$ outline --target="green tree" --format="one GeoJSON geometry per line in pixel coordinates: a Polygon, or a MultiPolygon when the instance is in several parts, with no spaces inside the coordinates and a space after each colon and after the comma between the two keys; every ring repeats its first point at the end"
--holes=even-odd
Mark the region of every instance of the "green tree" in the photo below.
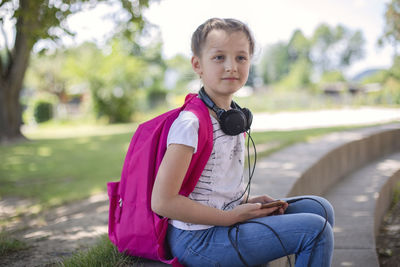
{"type": "Polygon", "coordinates": [[[253,87],[255,86],[256,72],[256,66],[253,64],[252,64],[249,71],[248,79],[245,85],[248,86],[253,87]]]}
{"type": "Polygon", "coordinates": [[[384,31],[383,35],[379,41],[380,44],[387,42],[392,45],[395,49],[395,54],[398,54],[398,45],[400,41],[400,0],[392,0],[391,2],[387,4],[386,8],[385,17],[385,24],[384,31]]]}
{"type": "Polygon", "coordinates": [[[94,112],[97,117],[107,117],[110,123],[119,122],[125,122],[129,121],[136,105],[136,95],[137,91],[144,87],[146,82],[148,69],[148,65],[141,57],[132,55],[130,48],[125,46],[123,40],[115,37],[110,43],[110,47],[107,52],[100,50],[93,44],[87,43],[66,52],[65,76],[69,76],[72,84],[86,84],[90,90],[94,112]]]}
{"type": "Polygon", "coordinates": [[[287,48],[289,56],[289,60],[292,64],[293,63],[300,59],[304,59],[308,61],[309,61],[310,57],[310,52],[311,46],[310,41],[306,38],[301,30],[295,30],[292,35],[287,48]]]}
{"type": "Polygon", "coordinates": [[[277,43],[268,47],[263,57],[260,68],[261,70],[264,83],[273,83],[284,80],[283,84],[290,86],[290,87],[303,86],[309,83],[312,65],[310,59],[310,53],[311,45],[309,40],[304,35],[301,30],[295,30],[292,35],[288,43],[282,43],[284,42],[277,43]],[[294,84],[298,82],[300,84],[294,84]]]}
{"type": "Polygon", "coordinates": [[[339,25],[335,27],[331,27],[326,24],[321,24],[315,30],[312,37],[308,38],[299,30],[294,31],[288,43],[281,42],[270,46],[267,48],[260,64],[261,74],[265,83],[275,83],[281,81],[283,86],[292,88],[308,86],[311,82],[311,75],[315,73],[321,77],[325,72],[335,72],[340,71],[349,66],[356,60],[360,59],[364,54],[363,48],[364,42],[363,34],[359,31],[353,31],[343,26],[339,25]]]}
{"type": "Polygon", "coordinates": [[[379,94],[380,102],[400,105],[400,57],[398,49],[400,42],[400,0],[393,0],[386,5],[385,20],[384,32],[382,36],[377,42],[382,45],[386,43],[390,44],[394,49],[393,63],[389,70],[385,71],[382,78],[383,88],[379,94]]]}
{"type": "Polygon", "coordinates": [[[335,27],[331,27],[326,24],[321,24],[315,30],[312,38],[311,47],[311,59],[315,68],[321,74],[327,71],[331,71],[344,68],[350,66],[355,61],[362,58],[364,55],[363,47],[365,42],[363,35],[361,31],[353,31],[341,25],[335,27]]]}
{"type": "Polygon", "coordinates": [[[166,65],[161,55],[161,43],[155,40],[144,47],[140,47],[121,36],[116,36],[108,42],[106,46],[101,49],[92,43],[88,42],[78,46],[65,49],[58,49],[49,53],[34,54],[27,74],[26,85],[38,92],[48,92],[59,97],[59,103],[65,103],[69,100],[71,92],[76,92],[76,88],[81,92],[90,92],[91,111],[98,117],[105,117],[111,122],[125,122],[130,120],[134,112],[138,109],[153,106],[165,100],[166,92],[164,85],[164,76],[166,65]]]}
{"type": "Polygon", "coordinates": [[[192,68],[189,58],[181,54],[179,54],[166,61],[167,67],[167,73],[166,78],[168,79],[167,83],[168,89],[172,90],[178,94],[186,93],[188,89],[187,86],[192,80],[196,79],[196,75],[192,68]]]}
{"type": "Polygon", "coordinates": [[[301,30],[295,30],[292,35],[287,47],[289,56],[289,72],[282,82],[286,87],[293,89],[300,88],[308,86],[311,82],[312,64],[310,58],[311,46],[311,42],[304,35],[301,30]]]}
{"type": "Polygon", "coordinates": [[[165,102],[167,91],[164,84],[165,77],[165,73],[167,69],[167,64],[164,60],[162,54],[162,41],[157,38],[143,48],[142,49],[140,54],[140,58],[145,61],[147,66],[147,70],[145,74],[145,86],[147,99],[147,103],[148,107],[152,107],[156,106],[165,102]]]}
{"type": "Polygon", "coordinates": [[[287,44],[281,42],[281,43],[274,44],[268,47],[262,59],[260,69],[262,74],[263,82],[267,84],[276,82],[280,80],[289,73],[290,64],[288,51],[287,44]]]}
{"type": "Polygon", "coordinates": [[[304,88],[311,84],[310,76],[311,77],[312,66],[310,61],[305,58],[299,58],[298,60],[290,65],[290,70],[288,74],[281,80],[279,84],[284,88],[287,89],[293,89],[304,88]]]}
{"type": "Polygon", "coordinates": [[[323,73],[321,77],[320,82],[325,83],[343,82],[347,81],[346,80],[343,74],[340,70],[333,70],[335,71],[330,71],[323,73]]]}
{"type": "Polygon", "coordinates": [[[35,54],[31,56],[30,65],[27,71],[25,79],[25,85],[30,88],[35,88],[35,90],[43,92],[47,92],[57,96],[60,102],[65,101],[66,90],[68,86],[70,77],[66,75],[64,70],[65,66],[66,58],[64,49],[60,49],[48,55],[40,53],[41,54],[35,54]]]}
{"type": "MultiPolygon", "coordinates": [[[[37,42],[44,39],[58,41],[63,34],[71,34],[67,28],[65,22],[69,15],[79,12],[88,6],[93,6],[98,3],[102,2],[109,3],[116,3],[116,1],[108,0],[61,0],[57,1],[47,0],[3,0],[0,4],[0,13],[8,15],[14,23],[14,29],[15,39],[12,47],[8,47],[5,41],[5,46],[6,52],[0,55],[0,142],[4,141],[17,139],[22,137],[20,126],[22,122],[20,96],[32,49],[37,42]]],[[[144,28],[145,21],[142,15],[142,10],[149,6],[149,0],[118,0],[122,8],[115,18],[125,18],[118,21],[124,30],[125,36],[133,36],[144,28]],[[127,13],[125,17],[122,12],[127,13]]],[[[4,36],[4,16],[0,20],[1,31],[4,36]]]]}

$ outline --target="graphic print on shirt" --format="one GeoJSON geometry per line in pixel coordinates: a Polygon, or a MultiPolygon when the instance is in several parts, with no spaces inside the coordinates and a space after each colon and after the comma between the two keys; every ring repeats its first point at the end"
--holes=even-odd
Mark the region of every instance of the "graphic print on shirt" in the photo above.
{"type": "Polygon", "coordinates": [[[213,150],[209,160],[194,190],[188,197],[194,200],[201,202],[205,205],[221,209],[225,207],[227,209],[231,209],[239,203],[240,201],[233,203],[227,207],[224,206],[235,199],[239,198],[243,191],[243,166],[242,162],[244,157],[243,144],[244,139],[243,135],[234,136],[230,136],[223,133],[217,120],[212,117],[213,131],[213,150]]]}
{"type": "MultiPolygon", "coordinates": [[[[210,114],[213,128],[213,149],[209,159],[193,191],[188,197],[191,199],[204,205],[220,209],[229,210],[240,204],[241,200],[240,198],[245,189],[243,173],[244,157],[244,135],[230,136],[225,134],[220,128],[220,123],[214,118],[210,114]],[[237,200],[232,203],[233,200],[237,200]]],[[[198,119],[193,113],[184,111],[179,116],[172,125],[169,133],[167,145],[172,143],[188,145],[196,148],[197,143],[198,119]]],[[[210,228],[210,225],[201,225],[188,223],[176,220],[170,220],[170,223],[175,227],[186,230],[198,230],[210,228]]]]}

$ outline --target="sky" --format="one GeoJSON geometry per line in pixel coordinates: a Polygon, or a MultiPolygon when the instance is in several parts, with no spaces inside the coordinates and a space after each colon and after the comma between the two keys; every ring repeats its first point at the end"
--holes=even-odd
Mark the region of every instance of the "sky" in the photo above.
{"type": "MultiPolygon", "coordinates": [[[[341,24],[352,30],[361,30],[366,40],[366,58],[354,64],[346,73],[351,76],[367,68],[389,67],[392,61],[393,51],[389,46],[382,48],[378,47],[377,42],[383,31],[385,6],[390,0],[282,0],[276,1],[266,0],[161,0],[152,3],[144,13],[145,18],[151,23],[159,27],[160,31],[154,33],[160,35],[163,42],[163,53],[166,58],[170,58],[179,53],[191,57],[190,44],[190,39],[193,32],[200,24],[211,17],[236,18],[246,23],[253,32],[257,45],[257,53],[261,56],[266,46],[282,41],[287,42],[295,29],[300,29],[309,38],[319,24],[326,23],[333,27],[341,24]]],[[[66,42],[79,43],[88,40],[100,43],[104,42],[105,37],[113,34],[114,26],[110,19],[105,18],[110,12],[110,6],[98,5],[97,9],[75,15],[69,19],[68,24],[71,30],[77,33],[74,41],[66,40],[66,42]]],[[[260,56],[256,55],[255,61],[259,60],[260,56]]]]}
{"type": "MultiPolygon", "coordinates": [[[[367,68],[389,67],[392,61],[393,50],[388,46],[382,48],[377,46],[377,40],[382,34],[384,26],[384,19],[385,5],[390,1],[386,0],[283,0],[276,1],[267,0],[162,0],[151,4],[144,14],[146,19],[159,27],[163,44],[163,54],[167,59],[179,53],[191,57],[190,44],[191,35],[196,28],[207,19],[212,17],[235,18],[245,22],[251,29],[256,39],[259,55],[264,51],[266,46],[282,41],[288,41],[294,30],[299,29],[309,38],[319,24],[326,23],[332,27],[341,24],[352,30],[361,30],[366,40],[366,58],[354,64],[347,72],[351,76],[367,68]]],[[[99,14],[106,14],[109,8],[98,8],[97,21],[93,19],[92,23],[88,23],[88,13],[71,21],[71,26],[78,28],[82,31],[82,37],[95,39],[107,32],[112,32],[113,24],[106,24],[99,14]],[[86,30],[79,21],[85,19],[86,30]],[[102,23],[102,27],[97,26],[102,23]]]]}

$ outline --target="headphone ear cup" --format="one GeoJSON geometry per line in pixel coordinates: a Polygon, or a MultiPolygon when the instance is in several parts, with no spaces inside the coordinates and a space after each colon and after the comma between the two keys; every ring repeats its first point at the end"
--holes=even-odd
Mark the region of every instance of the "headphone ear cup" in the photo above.
{"type": "Polygon", "coordinates": [[[222,130],[225,134],[235,136],[233,135],[237,135],[246,131],[247,121],[246,115],[241,111],[236,109],[231,109],[229,110],[224,112],[218,117],[220,124],[222,130]]]}
{"type": "Polygon", "coordinates": [[[248,108],[243,108],[241,109],[244,114],[246,118],[246,131],[250,129],[253,119],[253,116],[251,112],[248,108]]]}

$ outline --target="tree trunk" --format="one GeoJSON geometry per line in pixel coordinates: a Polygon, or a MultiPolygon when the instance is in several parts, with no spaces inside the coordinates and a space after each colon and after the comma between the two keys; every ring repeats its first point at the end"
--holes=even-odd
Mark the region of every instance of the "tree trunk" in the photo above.
{"type": "Polygon", "coordinates": [[[29,25],[25,25],[23,17],[19,17],[16,26],[16,35],[14,48],[11,53],[11,57],[8,61],[6,68],[2,69],[2,72],[0,76],[0,143],[5,142],[9,142],[23,137],[20,128],[22,124],[22,107],[20,101],[20,95],[23,85],[24,78],[29,61],[31,50],[32,50],[33,42],[29,37],[29,30],[28,32],[29,25]]]}
{"type": "Polygon", "coordinates": [[[22,136],[20,129],[22,122],[22,114],[21,105],[19,101],[19,97],[22,86],[12,81],[10,83],[6,80],[0,84],[0,143],[12,141],[16,139],[20,139],[22,136]]]}

